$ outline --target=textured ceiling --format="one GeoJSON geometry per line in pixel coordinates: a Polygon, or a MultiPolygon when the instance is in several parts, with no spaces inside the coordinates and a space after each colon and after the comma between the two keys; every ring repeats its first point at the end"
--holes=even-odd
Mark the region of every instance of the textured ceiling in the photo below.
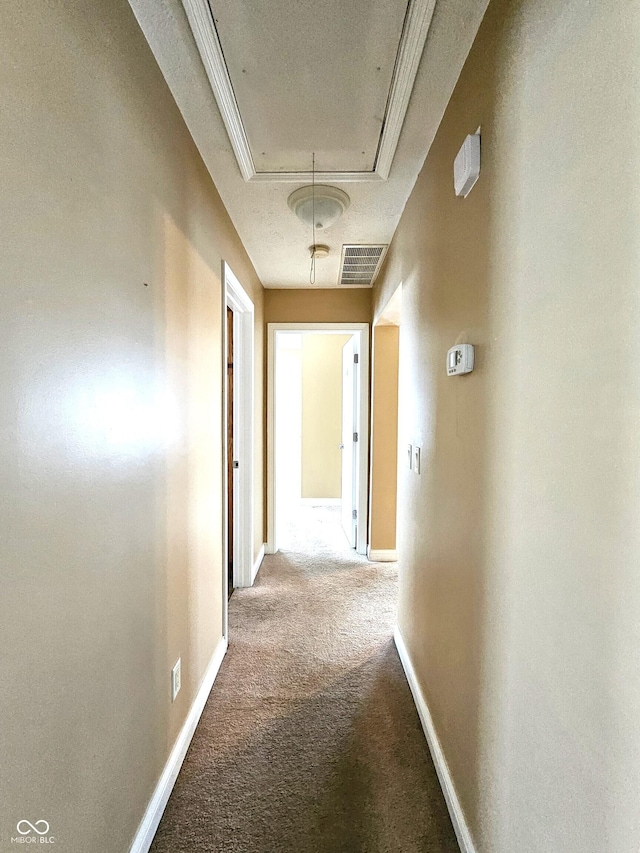
{"type": "MultiPolygon", "coordinates": [[[[224,57],[257,170],[301,170],[313,149],[317,151],[321,170],[371,170],[389,87],[391,58],[395,55],[407,3],[399,0],[353,0],[349,3],[332,0],[210,0],[224,57]]],[[[286,206],[290,192],[307,182],[244,181],[180,0],[129,0],[168,84],[263,284],[268,287],[309,287],[309,231],[286,206]]],[[[337,287],[342,244],[351,243],[389,243],[429,148],[489,0],[438,0],[388,180],[343,183],[333,180],[351,196],[351,206],[340,221],[317,237],[331,249],[328,259],[317,262],[315,287],[337,287]]]]}

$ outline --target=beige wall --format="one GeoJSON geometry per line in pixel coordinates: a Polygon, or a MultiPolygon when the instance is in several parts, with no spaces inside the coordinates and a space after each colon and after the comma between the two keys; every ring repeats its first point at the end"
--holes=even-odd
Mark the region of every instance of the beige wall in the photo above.
{"type": "Polygon", "coordinates": [[[265,322],[272,322],[359,322],[368,323],[371,319],[371,302],[372,290],[367,288],[333,289],[269,289],[265,289],[265,322]]]}
{"type": "Polygon", "coordinates": [[[338,335],[304,334],[302,338],[302,477],[301,498],[341,498],[341,479],[342,463],[340,446],[342,435],[342,350],[350,335],[338,335]]]}
{"type": "Polygon", "coordinates": [[[640,6],[619,0],[594,3],[560,0],[493,0],[394,239],[384,277],[374,291],[375,313],[403,281],[401,357],[407,373],[400,440],[423,442],[423,473],[417,478],[401,466],[399,530],[401,557],[399,620],[480,853],[633,853],[639,849],[640,720],[640,562],[639,558],[640,472],[640,301],[639,80],[640,6]],[[465,135],[482,125],[482,175],[466,201],[452,193],[452,163],[465,135]],[[466,378],[446,378],[445,351],[458,340],[476,344],[477,368],[466,378]]]}
{"type": "Polygon", "coordinates": [[[371,550],[396,550],[396,522],[398,455],[398,411],[399,327],[395,325],[376,325],[373,330],[372,353],[372,403],[369,543],[371,550]]]}
{"type": "MultiPolygon", "coordinates": [[[[2,675],[0,708],[2,754],[0,850],[8,850],[17,819],[47,819],[60,851],[120,853],[127,850],[221,634],[221,258],[226,259],[256,302],[256,409],[262,415],[262,289],[125,0],[3,5],[0,15],[0,76],[3,82],[0,218],[0,330],[5,352],[0,368],[2,481],[0,538],[2,675]],[[183,688],[175,704],[169,703],[170,666],[182,657],[183,688]]],[[[262,542],[262,480],[258,476],[256,545],[262,542]]],[[[260,416],[257,431],[256,471],[262,471],[260,416]]]]}

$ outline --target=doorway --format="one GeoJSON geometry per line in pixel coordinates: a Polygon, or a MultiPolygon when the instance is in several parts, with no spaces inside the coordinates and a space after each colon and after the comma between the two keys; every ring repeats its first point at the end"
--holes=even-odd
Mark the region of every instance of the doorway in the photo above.
{"type": "Polygon", "coordinates": [[[235,587],[251,586],[255,577],[253,557],[254,457],[254,308],[253,303],[228,265],[222,262],[224,332],[223,339],[224,370],[223,443],[225,482],[223,493],[224,552],[227,569],[224,573],[224,598],[225,604],[235,587]]]}
{"type": "Polygon", "coordinates": [[[340,538],[360,554],[366,554],[367,541],[368,417],[369,404],[368,391],[369,324],[268,324],[267,533],[267,550],[274,554],[290,533],[292,519],[309,517],[309,507],[314,507],[314,514],[344,530],[340,538]]]}

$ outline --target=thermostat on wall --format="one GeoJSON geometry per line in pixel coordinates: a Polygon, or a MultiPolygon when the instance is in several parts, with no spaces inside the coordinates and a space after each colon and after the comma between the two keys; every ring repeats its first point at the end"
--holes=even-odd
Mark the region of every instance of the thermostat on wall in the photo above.
{"type": "Polygon", "coordinates": [[[464,374],[471,372],[474,366],[474,349],[473,345],[467,344],[459,344],[449,349],[447,356],[447,374],[450,376],[464,374]]]}
{"type": "Polygon", "coordinates": [[[467,136],[454,162],[454,187],[456,196],[461,196],[466,198],[478,179],[480,172],[480,132],[467,136]]]}

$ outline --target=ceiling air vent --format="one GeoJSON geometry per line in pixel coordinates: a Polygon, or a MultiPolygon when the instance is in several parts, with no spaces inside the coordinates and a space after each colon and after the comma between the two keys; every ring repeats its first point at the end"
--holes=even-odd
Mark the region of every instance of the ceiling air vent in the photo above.
{"type": "Polygon", "coordinates": [[[352,245],[343,245],[339,281],[340,285],[346,285],[362,287],[372,285],[378,273],[387,250],[388,244],[356,244],[352,245]]]}

